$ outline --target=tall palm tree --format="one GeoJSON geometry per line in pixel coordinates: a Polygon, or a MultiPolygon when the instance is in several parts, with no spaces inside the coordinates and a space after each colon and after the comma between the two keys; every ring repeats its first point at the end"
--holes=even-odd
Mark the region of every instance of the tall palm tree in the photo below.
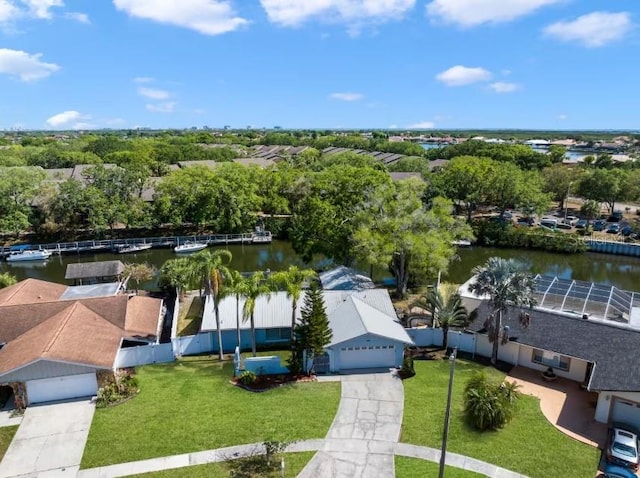
{"type": "Polygon", "coordinates": [[[218,249],[213,251],[207,250],[200,251],[189,258],[195,272],[200,278],[201,282],[204,286],[205,294],[210,295],[213,300],[218,339],[219,351],[219,359],[223,360],[224,356],[222,338],[222,333],[220,325],[219,308],[219,292],[222,286],[225,276],[229,275],[229,270],[227,266],[230,262],[232,257],[231,253],[227,250],[218,249]]]}
{"type": "Polygon", "coordinates": [[[469,286],[469,291],[480,297],[487,297],[489,306],[491,311],[486,323],[489,340],[493,345],[491,362],[494,366],[497,362],[499,345],[503,335],[503,314],[508,312],[508,306],[521,307],[533,307],[535,303],[535,280],[533,275],[527,272],[523,264],[512,259],[506,259],[498,257],[492,257],[483,265],[475,267],[472,272],[475,277],[474,281],[469,286]]]}
{"type": "Polygon", "coordinates": [[[238,270],[228,269],[228,275],[225,275],[223,285],[218,294],[219,300],[221,300],[225,297],[234,296],[236,300],[236,323],[237,347],[241,348],[241,334],[240,323],[241,319],[240,310],[240,297],[245,295],[247,291],[247,281],[238,270]]]}
{"type": "Polygon", "coordinates": [[[465,327],[468,323],[468,313],[465,307],[463,306],[461,297],[455,288],[448,284],[442,284],[442,292],[433,288],[421,296],[411,305],[422,308],[430,312],[432,316],[433,326],[441,328],[443,333],[443,339],[442,346],[446,349],[448,345],[448,332],[450,327],[465,327]]]}
{"type": "Polygon", "coordinates": [[[286,271],[280,271],[272,274],[271,279],[279,288],[284,290],[292,301],[291,324],[291,340],[292,346],[295,337],[294,330],[296,323],[296,313],[297,305],[303,290],[304,284],[316,276],[315,272],[310,269],[301,269],[295,265],[290,265],[286,271]]]}
{"type": "Polygon", "coordinates": [[[252,343],[252,351],[254,358],[256,355],[255,317],[254,316],[255,308],[257,300],[260,296],[265,295],[270,299],[269,293],[275,290],[274,284],[270,281],[266,280],[264,272],[259,271],[254,273],[246,279],[244,294],[245,296],[245,302],[243,308],[243,320],[250,320],[252,343]]]}

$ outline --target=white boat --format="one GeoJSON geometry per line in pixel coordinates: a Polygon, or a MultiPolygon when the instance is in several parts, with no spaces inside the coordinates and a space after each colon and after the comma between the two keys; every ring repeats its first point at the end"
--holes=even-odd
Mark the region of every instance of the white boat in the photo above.
{"type": "Polygon", "coordinates": [[[272,241],[272,236],[271,232],[267,231],[263,231],[261,232],[257,232],[252,234],[251,242],[255,244],[262,244],[271,243],[272,241]]]}
{"type": "Polygon", "coordinates": [[[30,250],[14,251],[9,254],[6,258],[7,262],[38,261],[45,260],[51,256],[51,252],[44,250],[40,249],[38,250],[30,250]]]}
{"type": "Polygon", "coordinates": [[[117,252],[121,254],[128,253],[132,253],[144,251],[150,249],[152,246],[152,244],[146,244],[142,243],[144,244],[131,244],[125,245],[119,248],[118,248],[117,252]]]}
{"type": "Polygon", "coordinates": [[[453,241],[452,244],[458,247],[470,247],[471,245],[471,241],[467,240],[455,240],[457,241],[453,241]]]}
{"type": "Polygon", "coordinates": [[[186,243],[174,247],[174,253],[191,253],[199,251],[204,249],[207,247],[207,243],[190,242],[184,242],[186,243]]]}

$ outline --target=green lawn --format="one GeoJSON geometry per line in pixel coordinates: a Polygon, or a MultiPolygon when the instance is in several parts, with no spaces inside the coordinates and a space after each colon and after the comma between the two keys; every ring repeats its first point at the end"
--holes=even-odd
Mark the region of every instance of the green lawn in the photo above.
{"type": "MultiPolygon", "coordinates": [[[[137,478],[228,478],[235,469],[248,464],[248,459],[242,459],[224,462],[193,466],[189,467],[137,475],[133,476],[137,478]]],[[[270,473],[262,473],[254,475],[266,478],[278,478],[283,476],[287,478],[294,478],[298,475],[316,452],[306,452],[302,453],[287,453],[283,455],[285,460],[285,475],[281,474],[279,465],[276,470],[270,473]]]]}
{"type": "Polygon", "coordinates": [[[10,444],[19,426],[12,426],[10,427],[0,427],[0,461],[3,457],[10,444]]]}
{"type": "MultiPolygon", "coordinates": [[[[434,477],[438,476],[439,468],[440,464],[415,458],[395,456],[395,464],[396,478],[417,478],[434,477]]],[[[445,478],[475,478],[486,477],[484,475],[448,466],[445,469],[445,478]]]]}
{"type": "MultiPolygon", "coordinates": [[[[539,408],[539,400],[530,396],[522,395],[515,419],[503,429],[495,432],[479,432],[467,425],[463,416],[463,388],[473,372],[484,367],[459,359],[456,365],[448,447],[448,451],[467,455],[526,475],[532,478],[547,478],[551,476],[582,477],[595,475],[600,455],[599,450],[574,440],[555,429],[545,418],[539,408]]],[[[405,393],[405,406],[401,441],[440,449],[450,367],[447,360],[433,361],[415,361],[416,376],[404,381],[405,393]]],[[[501,380],[505,375],[495,370],[487,368],[487,372],[501,380]]]]}
{"type": "Polygon", "coordinates": [[[89,468],[105,465],[270,440],[288,441],[324,437],[335,416],[340,398],[340,383],[304,383],[281,387],[262,393],[252,393],[231,385],[229,381],[232,376],[233,364],[229,362],[222,364],[208,357],[192,357],[188,360],[170,364],[140,367],[138,373],[140,394],[122,405],[96,411],[80,468],[89,468]]]}

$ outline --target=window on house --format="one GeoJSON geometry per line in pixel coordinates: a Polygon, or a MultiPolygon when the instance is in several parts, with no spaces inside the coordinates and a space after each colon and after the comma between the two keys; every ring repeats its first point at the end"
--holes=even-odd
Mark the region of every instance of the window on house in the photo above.
{"type": "Polygon", "coordinates": [[[565,371],[569,371],[571,360],[569,357],[559,354],[539,349],[534,349],[532,356],[532,362],[543,365],[552,367],[561,370],[565,371]]]}
{"type": "Polygon", "coordinates": [[[268,341],[284,341],[290,339],[290,328],[272,328],[270,329],[266,329],[266,333],[265,340],[268,341]]]}

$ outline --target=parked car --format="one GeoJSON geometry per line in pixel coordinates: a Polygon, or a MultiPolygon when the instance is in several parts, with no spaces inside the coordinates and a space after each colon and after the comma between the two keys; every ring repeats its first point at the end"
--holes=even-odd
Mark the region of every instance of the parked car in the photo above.
{"type": "Polygon", "coordinates": [[[517,219],[517,224],[521,226],[533,226],[535,225],[535,221],[533,218],[527,217],[521,217],[517,219]]]}
{"type": "Polygon", "coordinates": [[[607,222],[619,222],[623,219],[623,215],[622,211],[615,211],[614,213],[610,215],[607,219],[607,222]]]}
{"type": "Polygon", "coordinates": [[[606,221],[601,219],[600,219],[593,222],[593,230],[596,231],[604,231],[606,227],[606,221]]]}
{"type": "Polygon", "coordinates": [[[609,435],[606,450],[606,456],[607,462],[616,465],[633,469],[634,471],[638,471],[638,434],[625,424],[614,423],[612,428],[609,431],[609,435]]]}
{"type": "Polygon", "coordinates": [[[558,222],[557,219],[549,217],[543,217],[540,221],[540,226],[542,226],[547,228],[554,229],[558,226],[558,222]]]}
{"type": "Polygon", "coordinates": [[[572,229],[572,226],[569,224],[562,222],[560,223],[558,223],[556,227],[559,229],[570,230],[572,229]]]}
{"type": "Polygon", "coordinates": [[[633,228],[630,225],[626,224],[628,225],[623,225],[620,230],[621,235],[625,236],[626,237],[630,236],[633,232],[633,228]]]}
{"type": "Polygon", "coordinates": [[[585,219],[581,219],[576,222],[575,227],[577,229],[584,229],[587,227],[588,223],[589,222],[585,219]]]}
{"type": "Polygon", "coordinates": [[[632,471],[627,468],[622,467],[611,464],[607,464],[604,469],[604,475],[600,475],[601,478],[637,478],[637,475],[632,471]]]}
{"type": "Polygon", "coordinates": [[[609,224],[606,230],[606,232],[612,234],[616,234],[620,233],[621,228],[619,223],[612,223],[610,224],[609,224]]]}
{"type": "Polygon", "coordinates": [[[563,222],[572,226],[573,226],[578,222],[579,218],[575,216],[571,215],[570,215],[566,217],[563,222]]]}

